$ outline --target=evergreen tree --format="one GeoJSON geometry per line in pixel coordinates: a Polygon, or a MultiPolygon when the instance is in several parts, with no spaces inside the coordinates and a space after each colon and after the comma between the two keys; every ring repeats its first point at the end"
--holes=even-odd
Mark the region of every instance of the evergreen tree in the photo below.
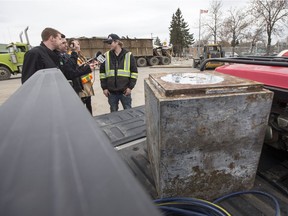
{"type": "Polygon", "coordinates": [[[158,36],[157,36],[155,40],[154,45],[161,46],[162,46],[161,42],[158,36]]]}
{"type": "Polygon", "coordinates": [[[180,8],[178,8],[175,14],[172,15],[172,20],[170,24],[169,31],[170,29],[170,43],[173,44],[173,51],[176,55],[181,56],[182,53],[184,48],[187,48],[194,43],[194,39],[193,34],[190,34],[189,31],[188,24],[185,22],[181,12],[180,8]]]}

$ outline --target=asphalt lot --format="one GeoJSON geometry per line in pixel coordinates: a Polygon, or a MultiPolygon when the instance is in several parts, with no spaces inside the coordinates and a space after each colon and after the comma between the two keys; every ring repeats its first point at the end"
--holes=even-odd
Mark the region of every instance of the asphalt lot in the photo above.
{"type": "MultiPolygon", "coordinates": [[[[138,78],[137,83],[135,87],[132,91],[132,106],[137,106],[144,105],[145,101],[144,92],[144,79],[148,78],[149,74],[156,73],[164,73],[187,72],[194,72],[200,70],[192,68],[192,60],[173,60],[171,64],[167,66],[157,67],[144,67],[138,68],[138,78]]],[[[95,72],[95,77],[94,86],[95,96],[92,96],[93,116],[109,113],[110,111],[107,99],[103,94],[100,85],[99,76],[99,72],[97,69],[95,72]]],[[[12,76],[9,80],[0,81],[0,106],[16,91],[18,90],[21,85],[21,74],[16,76],[12,76]]],[[[120,104],[120,110],[122,110],[122,106],[120,104]]]]}

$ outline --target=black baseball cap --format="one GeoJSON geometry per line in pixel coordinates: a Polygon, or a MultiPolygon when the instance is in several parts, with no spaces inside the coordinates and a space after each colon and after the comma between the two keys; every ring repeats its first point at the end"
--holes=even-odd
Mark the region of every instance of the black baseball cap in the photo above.
{"type": "Polygon", "coordinates": [[[113,41],[120,40],[120,37],[116,34],[111,33],[113,34],[109,34],[106,40],[104,40],[104,43],[111,43],[113,41]]]}

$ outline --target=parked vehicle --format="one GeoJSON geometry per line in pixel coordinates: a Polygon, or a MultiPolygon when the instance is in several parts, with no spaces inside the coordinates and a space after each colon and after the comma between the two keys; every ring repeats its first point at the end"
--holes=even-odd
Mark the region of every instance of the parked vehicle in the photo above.
{"type": "Polygon", "coordinates": [[[278,54],[276,55],[279,57],[288,57],[288,50],[284,50],[282,51],[278,54]]]}
{"type": "MultiPolygon", "coordinates": [[[[142,39],[136,38],[132,39],[128,38],[122,38],[121,40],[124,44],[125,49],[131,51],[135,58],[137,63],[137,66],[142,67],[149,65],[152,66],[160,64],[167,65],[171,63],[172,53],[172,47],[168,46],[161,46],[153,47],[153,39],[142,39]]],[[[99,51],[103,53],[109,50],[109,45],[102,41],[106,39],[102,37],[96,37],[88,38],[82,37],[84,38],[77,38],[81,44],[81,50],[85,56],[89,57],[93,57],[95,53],[99,51]]]]}
{"type": "Polygon", "coordinates": [[[8,52],[6,48],[7,46],[7,44],[0,44],[0,53],[7,53],[8,52]]]}
{"type": "Polygon", "coordinates": [[[6,46],[6,48],[7,52],[3,53],[0,53],[0,80],[5,80],[10,78],[12,73],[13,74],[17,74],[22,72],[22,67],[25,53],[31,48],[29,44],[28,34],[27,36],[28,27],[24,30],[27,42],[28,43],[23,43],[22,36],[21,38],[22,34],[21,32],[20,37],[21,42],[11,43],[6,46]]]}
{"type": "MultiPolygon", "coordinates": [[[[200,67],[201,63],[207,59],[214,58],[219,58],[224,57],[225,54],[223,50],[222,49],[221,45],[217,44],[209,44],[207,45],[206,45],[202,48],[198,48],[200,49],[198,53],[197,52],[197,56],[193,57],[193,67],[195,68],[200,67]]],[[[210,68],[213,69],[217,67],[222,65],[222,63],[220,62],[216,62],[210,61],[212,62],[207,63],[206,68],[210,68]]]]}

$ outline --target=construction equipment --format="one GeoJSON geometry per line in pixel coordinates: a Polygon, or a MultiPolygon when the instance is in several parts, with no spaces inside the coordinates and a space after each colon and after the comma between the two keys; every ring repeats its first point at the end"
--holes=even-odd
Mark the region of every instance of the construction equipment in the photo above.
{"type": "Polygon", "coordinates": [[[11,43],[6,46],[7,53],[0,53],[0,80],[5,80],[10,78],[12,73],[14,76],[14,74],[21,73],[22,71],[22,67],[25,53],[31,48],[29,44],[28,34],[27,36],[28,27],[24,30],[27,42],[28,43],[23,43],[22,36],[23,32],[20,33],[20,41],[22,42],[11,43]]]}
{"type": "MultiPolygon", "coordinates": [[[[136,38],[132,39],[128,38],[123,38],[120,40],[124,43],[124,48],[131,51],[136,60],[138,67],[144,67],[148,65],[152,66],[160,64],[167,65],[171,63],[172,53],[172,46],[168,46],[162,45],[164,46],[153,47],[153,39],[142,39],[136,38]]],[[[104,53],[110,49],[109,45],[102,42],[107,38],[101,37],[94,37],[90,38],[82,37],[77,39],[81,45],[81,50],[83,54],[87,57],[93,56],[96,52],[100,52],[104,53]]]]}
{"type": "MultiPolygon", "coordinates": [[[[204,45],[203,49],[202,47],[199,48],[197,53],[195,53],[195,58],[193,55],[193,67],[196,68],[200,66],[204,60],[212,58],[220,58],[225,56],[225,54],[223,50],[222,49],[221,45],[217,44],[207,44],[209,45],[204,45]]],[[[224,64],[220,62],[214,62],[212,61],[207,63],[206,68],[214,69],[215,68],[222,65],[224,64]]]]}

